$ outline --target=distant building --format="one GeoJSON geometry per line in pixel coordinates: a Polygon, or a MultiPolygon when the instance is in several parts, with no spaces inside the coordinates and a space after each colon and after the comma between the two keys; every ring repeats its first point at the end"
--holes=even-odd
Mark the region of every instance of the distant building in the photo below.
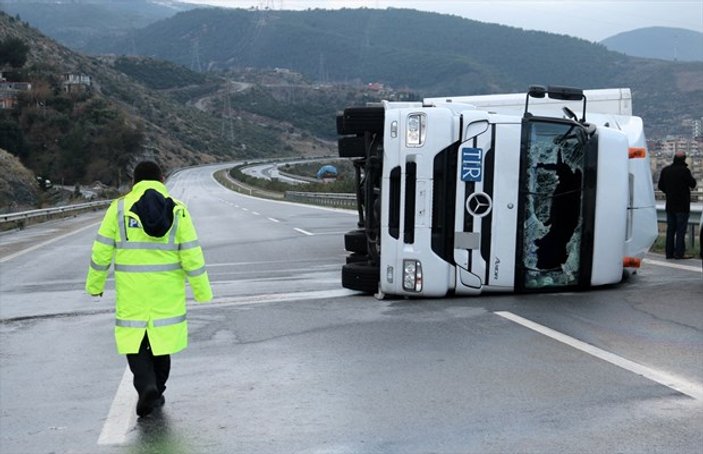
{"type": "Polygon", "coordinates": [[[698,120],[693,120],[691,125],[692,129],[692,136],[694,139],[699,138],[703,138],[703,118],[698,120]]]}
{"type": "Polygon", "coordinates": [[[82,93],[86,92],[90,89],[92,85],[92,81],[90,76],[82,74],[74,74],[66,73],[62,76],[63,80],[62,83],[63,91],[70,94],[73,93],[82,93]]]}
{"type": "Polygon", "coordinates": [[[379,92],[385,89],[385,88],[384,84],[378,82],[374,82],[372,83],[368,83],[367,88],[371,91],[379,92]]]}
{"type": "MultiPolygon", "coordinates": [[[[698,183],[697,187],[692,191],[692,201],[703,201],[703,137],[699,136],[698,138],[670,137],[659,139],[648,140],[647,144],[651,159],[650,162],[652,175],[655,188],[660,176],[661,169],[671,163],[675,152],[680,151],[684,151],[687,156],[687,163],[692,174],[698,183]]],[[[658,199],[663,199],[664,195],[656,191],[656,195],[658,199]]]]}
{"type": "Polygon", "coordinates": [[[0,82],[0,109],[12,109],[16,104],[18,95],[23,92],[31,91],[32,88],[31,83],[25,82],[8,82],[3,78],[0,82]]]}
{"type": "Polygon", "coordinates": [[[701,145],[700,141],[691,138],[681,137],[667,137],[667,138],[657,141],[657,148],[653,151],[659,154],[671,157],[678,151],[682,151],[689,155],[695,155],[699,153],[701,145]]]}

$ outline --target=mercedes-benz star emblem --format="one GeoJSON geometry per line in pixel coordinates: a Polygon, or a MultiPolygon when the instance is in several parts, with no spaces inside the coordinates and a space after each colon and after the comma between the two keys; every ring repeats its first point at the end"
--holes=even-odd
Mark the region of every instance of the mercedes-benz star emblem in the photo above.
{"type": "Polygon", "coordinates": [[[492,201],[489,195],[485,193],[481,192],[475,192],[468,197],[466,201],[466,209],[469,214],[479,217],[483,217],[490,213],[492,206],[492,201]]]}

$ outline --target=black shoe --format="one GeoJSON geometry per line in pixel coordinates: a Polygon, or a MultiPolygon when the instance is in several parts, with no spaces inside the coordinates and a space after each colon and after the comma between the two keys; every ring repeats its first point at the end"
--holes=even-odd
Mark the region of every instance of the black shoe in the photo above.
{"type": "Polygon", "coordinates": [[[156,400],[153,405],[155,407],[153,408],[162,407],[165,405],[165,398],[162,393],[156,400]]]}
{"type": "Polygon", "coordinates": [[[144,417],[150,414],[153,410],[157,401],[163,397],[159,395],[158,390],[154,387],[148,388],[141,394],[140,394],[136,409],[137,416],[144,417]]]}

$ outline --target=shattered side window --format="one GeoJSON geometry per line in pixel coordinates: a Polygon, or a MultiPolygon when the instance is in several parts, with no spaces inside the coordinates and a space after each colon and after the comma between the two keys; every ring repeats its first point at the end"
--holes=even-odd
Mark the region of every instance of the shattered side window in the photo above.
{"type": "Polygon", "coordinates": [[[522,265],[525,270],[524,284],[527,289],[576,285],[579,279],[582,226],[581,200],[583,184],[584,151],[587,138],[582,126],[564,123],[531,122],[527,125],[530,129],[526,173],[523,179],[524,212],[522,265]]]}

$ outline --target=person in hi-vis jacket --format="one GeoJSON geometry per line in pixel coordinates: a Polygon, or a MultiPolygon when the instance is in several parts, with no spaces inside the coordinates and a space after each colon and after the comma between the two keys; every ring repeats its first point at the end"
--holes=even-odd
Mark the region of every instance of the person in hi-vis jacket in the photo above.
{"type": "Polygon", "coordinates": [[[91,260],[86,282],[86,291],[92,296],[102,296],[109,268],[114,259],[116,307],[115,338],[118,352],[127,356],[128,364],[134,376],[133,384],[139,395],[136,411],[139,416],[146,416],[166,401],[163,396],[170,370],[170,355],[186,348],[188,341],[186,314],[186,278],[191,287],[196,301],[205,302],[212,299],[212,293],[201,247],[187,207],[181,202],[171,198],[163,182],[163,176],[159,165],[150,161],[143,161],[136,166],[133,173],[133,187],[129,193],[113,201],[107,211],[92,247],[91,260]]]}

